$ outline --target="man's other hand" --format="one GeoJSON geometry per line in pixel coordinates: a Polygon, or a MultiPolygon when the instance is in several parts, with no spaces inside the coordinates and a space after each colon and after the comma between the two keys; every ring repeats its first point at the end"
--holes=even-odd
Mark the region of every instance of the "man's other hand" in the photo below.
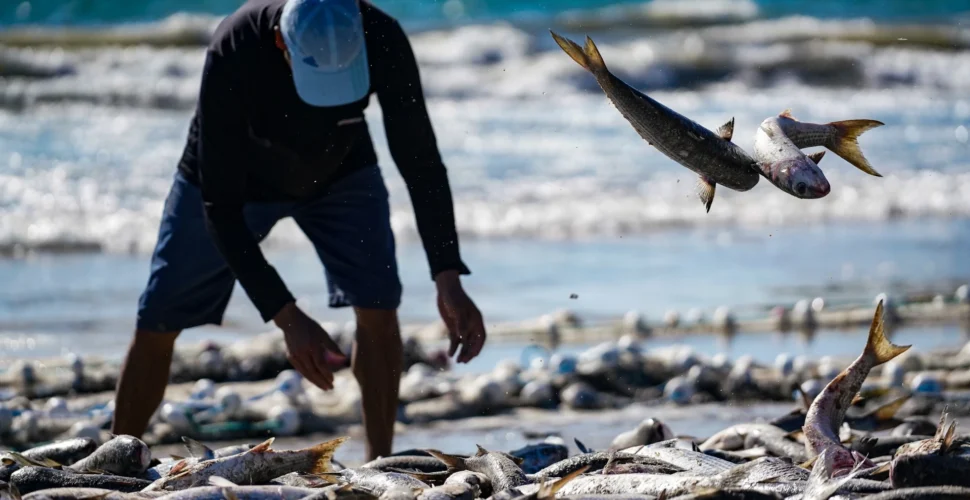
{"type": "Polygon", "coordinates": [[[333,375],[327,364],[327,351],[339,358],[345,358],[339,347],[319,324],[300,310],[294,303],[289,303],[274,317],[273,321],[283,332],[290,363],[307,379],[315,385],[324,390],[329,390],[333,388],[333,375]]]}
{"type": "Polygon", "coordinates": [[[457,271],[445,271],[438,274],[435,278],[438,293],[437,302],[440,315],[449,330],[450,344],[448,353],[449,357],[453,356],[461,344],[462,348],[456,362],[466,363],[476,357],[482,349],[486,339],[486,334],[482,316],[479,310],[463,289],[457,271]]]}

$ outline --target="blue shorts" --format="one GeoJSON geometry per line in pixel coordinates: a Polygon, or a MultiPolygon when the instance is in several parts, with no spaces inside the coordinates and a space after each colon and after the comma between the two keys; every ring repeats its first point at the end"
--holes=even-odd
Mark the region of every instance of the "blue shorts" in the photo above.
{"type": "MultiPolygon", "coordinates": [[[[334,308],[351,306],[378,309],[397,309],[400,303],[402,290],[397,268],[394,236],[391,228],[388,195],[379,167],[374,166],[353,172],[338,180],[321,196],[309,201],[247,203],[244,209],[245,219],[257,240],[261,242],[278,220],[288,216],[292,217],[314,246],[324,268],[330,296],[329,306],[334,308]]],[[[165,203],[148,283],[139,300],[137,328],[149,331],[176,331],[206,324],[220,324],[235,284],[235,278],[206,229],[200,189],[178,172],[165,203]]]]}

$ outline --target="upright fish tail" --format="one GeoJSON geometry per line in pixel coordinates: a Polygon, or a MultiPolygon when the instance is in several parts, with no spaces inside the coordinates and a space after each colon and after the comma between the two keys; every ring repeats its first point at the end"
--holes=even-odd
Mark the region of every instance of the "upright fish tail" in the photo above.
{"type": "Polygon", "coordinates": [[[874,170],[864,155],[857,141],[858,137],[868,130],[884,125],[884,123],[874,120],[860,119],[832,122],[828,124],[835,128],[837,133],[829,149],[857,168],[873,176],[882,177],[880,173],[874,170]]]}
{"type": "Polygon", "coordinates": [[[606,70],[605,64],[595,45],[589,37],[587,36],[585,49],[574,42],[550,30],[550,34],[563,51],[582,67],[595,75],[598,73],[606,70]]]}
{"type": "Polygon", "coordinates": [[[874,358],[874,366],[880,365],[896,357],[909,349],[912,345],[900,346],[894,345],[886,338],[884,329],[883,306],[883,301],[879,300],[871,326],[864,354],[874,358]]]}
{"type": "Polygon", "coordinates": [[[312,446],[308,450],[311,456],[315,461],[309,473],[312,474],[332,473],[331,460],[335,452],[349,437],[344,436],[312,446]]]}

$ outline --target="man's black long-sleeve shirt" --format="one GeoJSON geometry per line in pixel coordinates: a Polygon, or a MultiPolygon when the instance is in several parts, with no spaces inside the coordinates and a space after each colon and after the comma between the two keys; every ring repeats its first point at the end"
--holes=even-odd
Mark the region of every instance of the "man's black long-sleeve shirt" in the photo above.
{"type": "Polygon", "coordinates": [[[447,269],[470,273],[460,258],[449,183],[425,104],[418,68],[407,37],[397,21],[364,0],[360,0],[372,86],[367,97],[349,105],[325,108],[308,105],[297,96],[288,64],[275,42],[275,30],[285,1],[281,0],[250,0],[218,25],[206,54],[199,99],[179,169],[201,189],[209,232],[236,277],[266,322],[293,298],[274,268],[265,259],[242,214],[246,202],[298,200],[320,195],[330,183],[357,169],[377,165],[377,158],[363,114],[372,94],[378,95],[390,152],[408,188],[432,277],[447,269]]]}

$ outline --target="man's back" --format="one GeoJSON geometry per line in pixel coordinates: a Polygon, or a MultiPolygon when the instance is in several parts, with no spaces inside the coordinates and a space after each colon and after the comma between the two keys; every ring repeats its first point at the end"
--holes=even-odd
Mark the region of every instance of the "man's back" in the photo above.
{"type": "MultiPolygon", "coordinates": [[[[367,2],[360,1],[371,73],[371,88],[364,98],[346,105],[333,107],[318,107],[307,104],[297,95],[289,66],[276,45],[274,28],[279,24],[284,0],[249,0],[236,11],[225,18],[216,29],[208,49],[209,56],[220,60],[227,68],[218,75],[217,85],[231,88],[247,122],[248,134],[244,137],[233,137],[232,142],[245,149],[250,163],[236,167],[259,182],[248,182],[247,198],[252,201],[301,199],[321,191],[328,184],[355,170],[376,164],[377,158],[363,115],[372,94],[386,88],[393,78],[388,73],[396,64],[400,51],[391,50],[390,44],[400,43],[404,35],[396,20],[367,2]],[[360,119],[359,125],[349,128],[336,126],[340,121],[360,119]]],[[[190,124],[189,136],[179,167],[189,180],[198,183],[199,107],[190,124]]],[[[205,120],[218,121],[220,117],[204,116],[205,120]]]]}

